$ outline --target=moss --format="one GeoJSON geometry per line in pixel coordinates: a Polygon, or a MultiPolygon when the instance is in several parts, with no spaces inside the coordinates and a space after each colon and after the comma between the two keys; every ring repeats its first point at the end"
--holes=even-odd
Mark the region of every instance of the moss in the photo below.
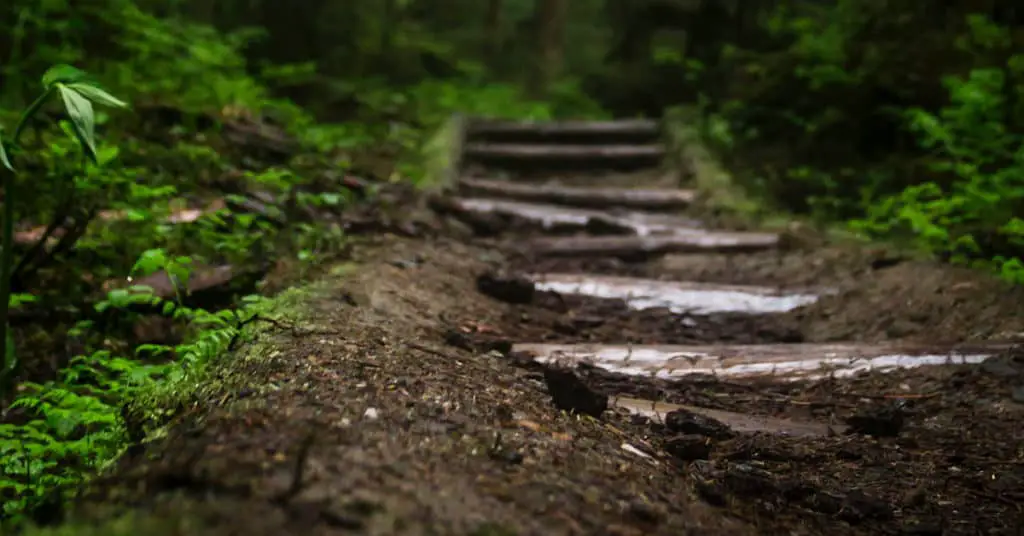
{"type": "Polygon", "coordinates": [[[479,527],[472,532],[470,536],[517,536],[518,533],[514,530],[498,524],[492,523],[488,523],[479,527]]]}
{"type": "Polygon", "coordinates": [[[429,137],[421,150],[421,164],[423,173],[416,186],[428,191],[438,190],[454,183],[458,178],[457,172],[462,148],[464,121],[461,116],[454,115],[433,135],[429,137]]]}
{"type": "Polygon", "coordinates": [[[764,215],[762,205],[750,197],[747,193],[734,179],[730,172],[719,162],[708,148],[701,131],[701,121],[699,111],[693,108],[679,107],[668,111],[665,116],[666,128],[672,163],[692,178],[694,188],[698,191],[704,207],[712,211],[726,213],[750,223],[762,219],[764,215]]]}
{"type": "Polygon", "coordinates": [[[90,523],[70,523],[56,527],[42,528],[30,528],[23,532],[24,536],[137,536],[141,535],[152,536],[194,536],[203,534],[202,523],[189,516],[184,516],[169,518],[131,513],[96,524],[90,523]]]}
{"type": "Polygon", "coordinates": [[[670,164],[691,177],[692,185],[698,192],[702,209],[733,224],[767,230],[781,231],[800,242],[808,238],[804,236],[807,231],[816,236],[809,240],[818,241],[820,237],[830,243],[861,244],[869,242],[915,258],[920,258],[910,244],[891,240],[871,240],[850,230],[843,222],[825,223],[796,215],[782,209],[777,209],[766,199],[751,194],[722,163],[713,150],[714,143],[705,135],[710,126],[704,123],[699,110],[693,107],[677,107],[667,111],[665,115],[666,133],[670,149],[669,154],[670,164]]]}
{"type": "MultiPolygon", "coordinates": [[[[274,320],[275,326],[257,320],[244,327],[239,339],[246,341],[239,349],[227,352],[175,381],[156,384],[141,393],[129,403],[130,411],[147,417],[149,423],[145,443],[162,441],[172,432],[175,417],[182,409],[200,407],[207,411],[233,399],[230,394],[245,390],[257,393],[271,387],[267,379],[274,366],[274,358],[279,354],[277,341],[283,324],[301,330],[310,318],[309,304],[319,296],[325,296],[337,282],[353,273],[357,265],[346,263],[332,267],[330,278],[300,287],[285,290],[273,298],[249,306],[260,316],[274,320]]],[[[123,516],[114,504],[90,504],[64,524],[49,528],[29,527],[21,533],[26,536],[121,536],[150,535],[154,536],[201,535],[201,517],[175,507],[173,515],[131,513],[123,516]]],[[[133,496],[133,490],[110,490],[105,497],[133,496]]]]}

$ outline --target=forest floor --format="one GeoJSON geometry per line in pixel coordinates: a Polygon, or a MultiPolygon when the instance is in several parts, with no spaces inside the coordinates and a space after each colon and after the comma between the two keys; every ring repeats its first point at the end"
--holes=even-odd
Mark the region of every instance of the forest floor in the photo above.
{"type": "MultiPolygon", "coordinates": [[[[906,256],[890,247],[836,242],[818,237],[731,253],[710,247],[667,255],[537,254],[537,238],[551,240],[552,228],[508,213],[497,222],[471,210],[452,210],[449,194],[429,209],[422,198],[392,210],[421,230],[417,236],[371,235],[354,242],[350,257],[320,280],[288,295],[272,325],[223,364],[218,388],[171,427],[167,437],[123,460],[112,476],[99,480],[82,511],[87,520],[129,508],[133,514],[96,534],[332,535],[337,534],[597,535],[698,534],[1017,534],[1024,524],[1024,355],[1012,343],[1024,339],[1024,293],[983,274],[906,256]],[[776,294],[820,293],[815,302],[779,311],[629,306],[626,300],[535,288],[528,274],[625,277],[698,285],[701,292],[733,291],[751,303],[752,285],[771,287],[776,294]],[[834,366],[850,374],[820,373],[824,353],[885,358],[946,354],[990,354],[983,363],[856,371],[855,357],[834,366]],[[669,358],[635,357],[648,375],[600,362],[601,343],[653,350],[663,346],[669,358]],[[576,345],[598,358],[570,367],[556,358],[540,359],[551,344],[576,345]],[[780,373],[733,374],[719,365],[735,358],[749,365],[776,364],[780,373]],[[710,358],[715,373],[659,374],[667,370],[697,370],[710,358]],[[802,358],[815,365],[792,374],[781,370],[802,358]]],[[[557,231],[571,240],[596,232],[591,219],[586,230],[557,231]]]]}

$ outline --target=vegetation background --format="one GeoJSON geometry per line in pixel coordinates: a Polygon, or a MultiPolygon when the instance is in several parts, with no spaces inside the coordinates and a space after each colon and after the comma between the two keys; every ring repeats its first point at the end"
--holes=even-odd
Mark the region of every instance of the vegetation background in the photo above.
{"type": "Polygon", "coordinates": [[[336,253],[345,239],[340,226],[284,223],[265,210],[240,210],[255,189],[313,210],[343,210],[357,199],[350,177],[415,183],[423,178],[422,147],[453,113],[525,119],[658,115],[677,105],[697,109],[706,139],[731,166],[737,182],[760,200],[764,212],[789,211],[875,237],[903,240],[943,259],[996,271],[1015,283],[1024,281],[1024,8],[1008,0],[731,0],[306,0],[299,2],[260,0],[7,0],[0,10],[0,143],[17,173],[5,169],[4,196],[17,239],[3,246],[12,256],[5,356],[0,364],[0,516],[11,528],[28,519],[46,519],[77,483],[113,461],[138,432],[139,412],[149,436],[200,387],[203,371],[261,310],[260,281],[271,265],[289,264],[298,274],[336,253]],[[89,83],[130,104],[128,109],[89,106],[88,119],[98,141],[92,160],[81,135],[83,113],[53,100],[32,117],[19,143],[9,135],[23,112],[46,88],[39,81],[51,66],[71,64],[92,76],[89,83]],[[216,266],[234,269],[227,297],[187,293],[191,281],[217,277],[216,266]],[[142,279],[161,270],[177,278],[182,288],[154,288],[142,279]]]}

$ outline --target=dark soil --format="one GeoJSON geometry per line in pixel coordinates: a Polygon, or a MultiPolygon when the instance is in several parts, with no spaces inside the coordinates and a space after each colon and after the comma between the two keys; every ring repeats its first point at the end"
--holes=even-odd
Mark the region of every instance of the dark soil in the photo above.
{"type": "Polygon", "coordinates": [[[815,288],[832,291],[818,302],[790,313],[783,322],[798,326],[804,342],[854,341],[869,342],[898,340],[947,343],[1001,339],[1024,340],[1024,288],[1012,286],[981,272],[946,265],[933,261],[915,260],[883,248],[870,248],[857,244],[835,244],[816,248],[800,248],[788,251],[739,254],[708,254],[672,255],[647,263],[633,263],[612,259],[578,258],[537,260],[521,256],[514,259],[512,265],[522,272],[584,273],[628,276],[666,280],[766,286],[800,290],[815,288]]]}
{"type": "Polygon", "coordinates": [[[480,355],[443,344],[453,325],[486,331],[486,325],[504,328],[510,309],[478,294],[471,273],[487,271],[485,251],[447,240],[389,238],[357,249],[353,274],[328,277],[299,308],[308,321],[294,332],[270,335],[268,354],[229,362],[224,375],[247,374],[259,387],[215,393],[173,427],[168,439],[127,460],[106,485],[100,485],[84,510],[96,516],[97,504],[128,504],[167,519],[188,516],[195,527],[187,534],[581,534],[753,534],[751,527],[702,503],[680,487],[681,473],[654,457],[644,457],[621,447],[625,443],[650,450],[642,436],[627,430],[630,420],[607,413],[599,420],[562,413],[553,404],[543,378],[494,355],[480,355]]]}
{"type": "MultiPolygon", "coordinates": [[[[852,379],[809,382],[720,381],[710,376],[668,381],[610,373],[587,365],[578,370],[584,384],[604,393],[774,417],[851,425],[850,435],[815,438],[795,438],[769,434],[744,435],[727,439],[681,433],[636,417],[632,429],[669,453],[703,501],[750,521],[763,534],[1018,534],[1024,527],[1024,399],[1024,353],[1017,352],[978,366],[929,367],[886,374],[863,374],[852,379]]],[[[839,290],[838,294],[786,315],[721,315],[694,317],[684,324],[679,316],[655,311],[627,311],[623,303],[607,300],[538,297],[532,307],[516,306],[508,324],[518,321],[519,340],[565,342],[745,343],[908,340],[933,343],[1012,338],[1022,324],[1019,292],[980,274],[915,260],[883,268],[871,268],[872,255],[837,250],[821,250],[817,270],[786,269],[801,259],[814,267],[815,252],[739,256],[727,261],[721,256],[690,256],[673,271],[654,265],[633,265],[599,260],[518,265],[523,271],[589,272],[727,283],[781,284],[792,287],[825,286],[839,290]]]]}
{"type": "Polygon", "coordinates": [[[675,256],[643,264],[591,259],[539,260],[499,253],[491,244],[440,230],[460,228],[443,222],[411,228],[400,220],[373,229],[373,233],[353,249],[350,268],[326,277],[287,312],[300,320],[294,329],[273,329],[225,363],[208,395],[182,411],[166,436],[122,461],[120,467],[97,485],[79,511],[88,520],[125,505],[174,525],[166,534],[324,535],[343,534],[591,535],[704,534],[1020,534],[1024,521],[1024,359],[1013,351],[980,366],[938,367],[809,382],[725,381],[706,376],[671,381],[616,375],[586,365],[570,371],[520,361],[508,351],[514,342],[777,343],[809,341],[964,341],[1012,338],[1024,330],[1024,296],[987,276],[852,245],[822,245],[761,254],[675,256]],[[632,311],[622,301],[579,298],[529,290],[514,274],[544,271],[601,273],[723,283],[829,288],[836,294],[787,314],[682,316],[663,311],[632,311]],[[736,433],[681,413],[658,423],[613,409],[616,394],[771,417],[849,425],[850,431],[815,437],[736,433]]]}
{"type": "MultiPolygon", "coordinates": [[[[885,375],[865,375],[845,382],[829,381],[792,385],[737,385],[703,381],[663,383],[629,381],[606,373],[590,376],[585,381],[604,390],[747,413],[851,424],[851,433],[812,439],[765,434],[747,435],[723,440],[705,439],[711,447],[708,459],[690,464],[680,459],[698,492],[708,501],[756,521],[762,533],[913,534],[1017,534],[1024,519],[1020,508],[1024,501],[1024,462],[1022,458],[1024,406],[1012,401],[1013,392],[1024,380],[1024,361],[1018,353],[980,367],[938,367],[885,375]]],[[[677,435],[665,425],[647,425],[653,442],[664,445],[677,435]]]]}
{"type": "MultiPolygon", "coordinates": [[[[1024,353],[1016,351],[978,366],[944,366],[809,382],[723,381],[709,376],[670,381],[622,375],[584,364],[576,371],[581,383],[595,392],[779,418],[846,425],[847,431],[824,437],[800,438],[767,433],[718,436],[633,417],[627,430],[640,435],[667,455],[697,495],[726,515],[744,518],[763,534],[1020,534],[1024,527],[1024,389],[1024,353]]],[[[513,254],[510,273],[585,273],[732,284],[766,285],[792,289],[820,288],[834,292],[817,303],[786,314],[679,317],[666,311],[630,311],[623,302],[537,293],[528,304],[511,305],[501,325],[494,328],[502,338],[523,342],[621,342],[670,344],[894,341],[939,344],[990,340],[1015,341],[1024,336],[1024,293],[987,275],[902,255],[890,249],[851,244],[832,244],[765,253],[677,255],[642,264],[596,258],[538,259],[513,254]]]]}

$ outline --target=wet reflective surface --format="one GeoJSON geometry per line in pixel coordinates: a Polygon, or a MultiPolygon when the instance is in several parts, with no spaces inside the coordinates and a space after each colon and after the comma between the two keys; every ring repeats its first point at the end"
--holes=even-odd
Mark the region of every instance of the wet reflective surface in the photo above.
{"type": "Polygon", "coordinates": [[[633,212],[612,213],[581,208],[573,208],[537,203],[479,198],[464,198],[453,201],[460,210],[471,212],[502,214],[538,223],[549,229],[557,225],[574,225],[582,228],[592,221],[599,221],[622,228],[640,236],[646,236],[658,234],[671,234],[681,232],[694,232],[698,221],[664,215],[633,212]]]}
{"type": "Polygon", "coordinates": [[[632,308],[639,310],[655,308],[666,308],[677,314],[750,313],[782,313],[813,303],[819,298],[813,294],[785,294],[768,287],[723,285],[685,282],[676,282],[609,276],[563,274],[539,274],[530,276],[539,290],[593,297],[624,300],[632,308]]]}
{"type": "Polygon", "coordinates": [[[652,189],[621,187],[593,186],[569,186],[555,183],[539,184],[519,183],[494,180],[463,178],[459,184],[461,188],[477,195],[541,203],[550,203],[564,206],[573,206],[595,208],[629,207],[635,209],[679,209],[687,207],[694,201],[696,194],[691,190],[669,189],[652,189]]]}
{"type": "Polygon", "coordinates": [[[671,411],[684,410],[717,420],[728,426],[734,431],[740,433],[770,433],[797,437],[824,436],[834,433],[842,433],[847,428],[843,425],[830,425],[818,422],[800,421],[763,416],[751,415],[741,413],[638,399],[625,397],[616,397],[611,400],[612,407],[623,409],[631,413],[645,416],[662,424],[665,415],[671,411]]]}
{"type": "Polygon", "coordinates": [[[770,377],[785,380],[800,380],[850,376],[865,371],[885,372],[900,368],[953,364],[979,364],[1004,348],[998,345],[951,349],[888,345],[835,345],[807,344],[712,346],[685,346],[663,345],[641,346],[617,345],[593,345],[515,344],[512,352],[524,352],[540,362],[589,363],[611,372],[669,379],[694,374],[703,374],[734,378],[770,377]]]}

